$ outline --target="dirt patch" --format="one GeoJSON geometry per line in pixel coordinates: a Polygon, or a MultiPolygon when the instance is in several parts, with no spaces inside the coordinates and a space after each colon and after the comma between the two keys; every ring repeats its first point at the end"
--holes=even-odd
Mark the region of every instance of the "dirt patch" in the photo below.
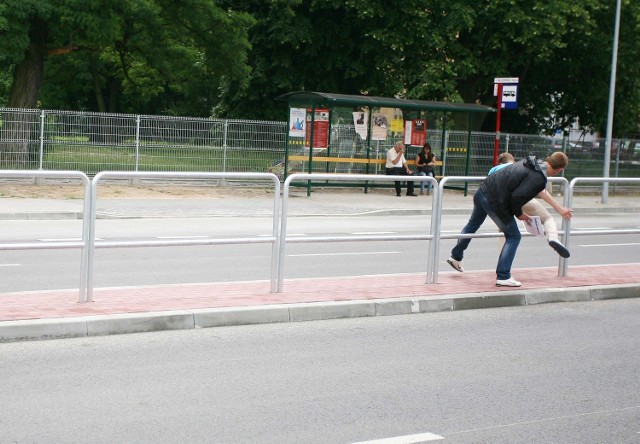
{"type": "MultiPolygon", "coordinates": [[[[228,182],[224,185],[196,182],[187,184],[183,182],[174,184],[153,182],[133,184],[125,183],[110,183],[105,181],[100,183],[97,190],[98,198],[107,199],[174,199],[178,198],[191,199],[212,199],[230,197],[256,197],[273,196],[273,184],[261,186],[257,184],[253,186],[242,183],[228,182]]],[[[80,183],[76,184],[52,180],[48,180],[41,183],[17,180],[0,182],[0,198],[49,199],[82,199],[84,191],[80,183]]],[[[362,188],[340,187],[316,187],[312,188],[314,193],[349,193],[362,194],[362,188]]],[[[290,197],[307,196],[305,187],[293,187],[290,192],[290,197]]],[[[377,189],[372,187],[368,193],[389,193],[392,188],[377,189]]]]}
{"type": "MultiPolygon", "coordinates": [[[[209,186],[161,185],[125,185],[103,184],[98,187],[98,198],[142,199],[208,198],[223,198],[228,196],[245,197],[267,194],[272,194],[271,190],[264,188],[228,186],[209,186]]],[[[0,198],[29,198],[52,199],[82,199],[84,191],[80,185],[52,184],[0,184],[0,198]]]]}

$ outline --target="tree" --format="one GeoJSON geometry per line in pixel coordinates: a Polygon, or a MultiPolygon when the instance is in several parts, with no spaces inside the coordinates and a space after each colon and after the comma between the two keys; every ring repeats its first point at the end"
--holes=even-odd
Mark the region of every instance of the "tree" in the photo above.
{"type": "MultiPolygon", "coordinates": [[[[249,48],[246,31],[254,22],[248,15],[220,9],[211,0],[193,0],[189,2],[122,0],[103,0],[88,2],[81,0],[7,0],[0,12],[0,60],[13,65],[13,80],[8,107],[35,108],[47,65],[51,62],[51,73],[64,80],[74,78],[76,70],[88,72],[94,78],[90,87],[98,94],[103,94],[116,79],[120,81],[120,92],[129,90],[156,98],[164,93],[187,97],[194,80],[213,79],[205,82],[209,95],[231,78],[245,84],[249,70],[246,64],[246,53],[249,48]]],[[[104,98],[95,97],[99,109],[104,98]]]]}
{"type": "MultiPolygon", "coordinates": [[[[559,29],[554,46],[547,57],[536,58],[530,53],[531,62],[525,71],[516,67],[504,72],[522,76],[521,97],[521,108],[516,112],[504,113],[506,126],[511,131],[534,133],[542,131],[550,134],[567,128],[576,121],[589,130],[604,133],[607,115],[615,6],[615,2],[592,1],[576,4],[561,2],[550,5],[565,22],[556,23],[554,29],[559,29]]],[[[638,123],[638,96],[640,89],[637,73],[637,63],[640,47],[637,32],[639,9],[637,2],[624,2],[621,29],[616,95],[615,132],[621,135],[627,132],[638,123]]]]}
{"type": "MultiPolygon", "coordinates": [[[[429,14],[422,0],[405,1],[393,7],[386,2],[375,0],[364,2],[337,0],[316,0],[309,2],[294,0],[279,0],[268,2],[255,0],[240,2],[228,2],[260,19],[250,33],[252,48],[249,57],[252,73],[250,84],[245,93],[232,93],[225,96],[219,113],[238,117],[283,119],[287,107],[274,101],[275,97],[284,93],[303,89],[351,94],[363,94],[458,100],[455,80],[448,65],[446,50],[448,42],[456,34],[450,30],[458,24],[454,20],[447,26],[438,26],[441,16],[429,14]]],[[[468,11],[460,8],[450,8],[448,14],[463,22],[468,11]]]]}
{"type": "MultiPolygon", "coordinates": [[[[44,107],[138,113],[207,116],[280,120],[285,117],[286,104],[273,101],[276,96],[290,91],[307,90],[388,96],[494,105],[493,77],[520,77],[519,110],[503,113],[503,128],[511,132],[554,132],[578,120],[583,125],[602,132],[606,119],[613,26],[614,1],[602,0],[407,0],[401,2],[341,0],[191,0],[183,3],[166,0],[6,0],[0,7],[0,60],[12,69],[12,89],[8,105],[33,107],[38,84],[42,84],[39,97],[44,107]]],[[[640,2],[624,0],[618,61],[615,133],[631,133],[637,130],[640,101],[640,78],[637,74],[637,61],[640,57],[640,2]]],[[[492,115],[477,126],[488,131],[496,127],[492,115]]]]}
{"type": "MultiPolygon", "coordinates": [[[[254,23],[250,16],[219,8],[211,0],[192,0],[188,2],[175,2],[167,0],[98,0],[89,2],[82,0],[6,0],[0,9],[0,61],[12,67],[12,80],[7,107],[36,108],[42,86],[47,104],[56,104],[108,111],[127,110],[176,113],[187,112],[199,115],[208,115],[221,89],[232,80],[244,86],[250,71],[246,63],[246,54],[249,48],[246,30],[254,23]],[[62,81],[64,92],[57,92],[62,81]]],[[[26,155],[26,146],[18,151],[26,155]]]]}
{"type": "MultiPolygon", "coordinates": [[[[382,1],[328,0],[305,2],[284,0],[268,2],[243,1],[240,8],[260,19],[251,32],[252,49],[249,58],[253,72],[247,93],[227,95],[220,110],[237,116],[283,118],[285,109],[272,101],[279,94],[300,89],[488,104],[496,106],[492,83],[495,77],[520,77],[519,110],[503,113],[504,127],[513,132],[553,132],[577,120],[595,130],[601,130],[605,123],[613,20],[613,2],[605,0],[430,0],[408,0],[391,5],[382,1]]],[[[618,70],[618,87],[625,95],[616,101],[616,127],[623,131],[623,121],[637,122],[640,87],[637,73],[638,45],[638,2],[624,0],[618,70]]],[[[485,130],[495,129],[495,119],[491,116],[482,124],[485,130]]]]}

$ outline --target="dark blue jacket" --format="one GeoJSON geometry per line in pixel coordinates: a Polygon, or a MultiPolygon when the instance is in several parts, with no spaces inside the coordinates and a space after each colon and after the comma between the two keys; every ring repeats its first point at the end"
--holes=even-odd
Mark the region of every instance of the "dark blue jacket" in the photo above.
{"type": "Polygon", "coordinates": [[[479,188],[486,196],[496,214],[505,224],[509,223],[513,216],[518,217],[522,214],[522,207],[546,188],[547,179],[546,175],[542,170],[540,165],[534,156],[530,156],[524,159],[498,171],[488,176],[481,184],[479,188]]]}

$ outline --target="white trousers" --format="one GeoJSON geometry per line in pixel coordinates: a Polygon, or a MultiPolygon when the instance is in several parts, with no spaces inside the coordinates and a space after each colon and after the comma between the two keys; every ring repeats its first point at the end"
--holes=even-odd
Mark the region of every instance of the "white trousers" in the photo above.
{"type": "Polygon", "coordinates": [[[547,209],[536,199],[533,199],[523,206],[523,211],[530,216],[539,216],[544,227],[545,235],[547,241],[552,240],[558,240],[558,229],[555,221],[547,209]]]}

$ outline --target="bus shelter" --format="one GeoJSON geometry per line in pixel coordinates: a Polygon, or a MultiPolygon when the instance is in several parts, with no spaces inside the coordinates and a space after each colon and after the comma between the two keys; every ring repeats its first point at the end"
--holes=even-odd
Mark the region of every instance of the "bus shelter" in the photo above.
{"type": "MultiPolygon", "coordinates": [[[[406,147],[405,156],[409,164],[413,164],[413,160],[426,141],[430,143],[439,168],[438,176],[451,175],[469,175],[469,168],[472,157],[471,131],[486,115],[497,110],[488,106],[476,104],[456,103],[304,91],[282,94],[276,100],[287,102],[289,111],[285,157],[277,167],[285,180],[289,174],[299,172],[314,173],[338,173],[385,174],[386,152],[398,141],[403,141],[406,147]],[[452,140],[447,137],[447,130],[466,135],[452,140]]],[[[331,186],[331,183],[306,181],[304,184],[291,184],[297,186],[306,186],[309,194],[313,185],[331,186]]],[[[365,191],[374,184],[353,183],[348,186],[364,186],[365,191]]]]}

